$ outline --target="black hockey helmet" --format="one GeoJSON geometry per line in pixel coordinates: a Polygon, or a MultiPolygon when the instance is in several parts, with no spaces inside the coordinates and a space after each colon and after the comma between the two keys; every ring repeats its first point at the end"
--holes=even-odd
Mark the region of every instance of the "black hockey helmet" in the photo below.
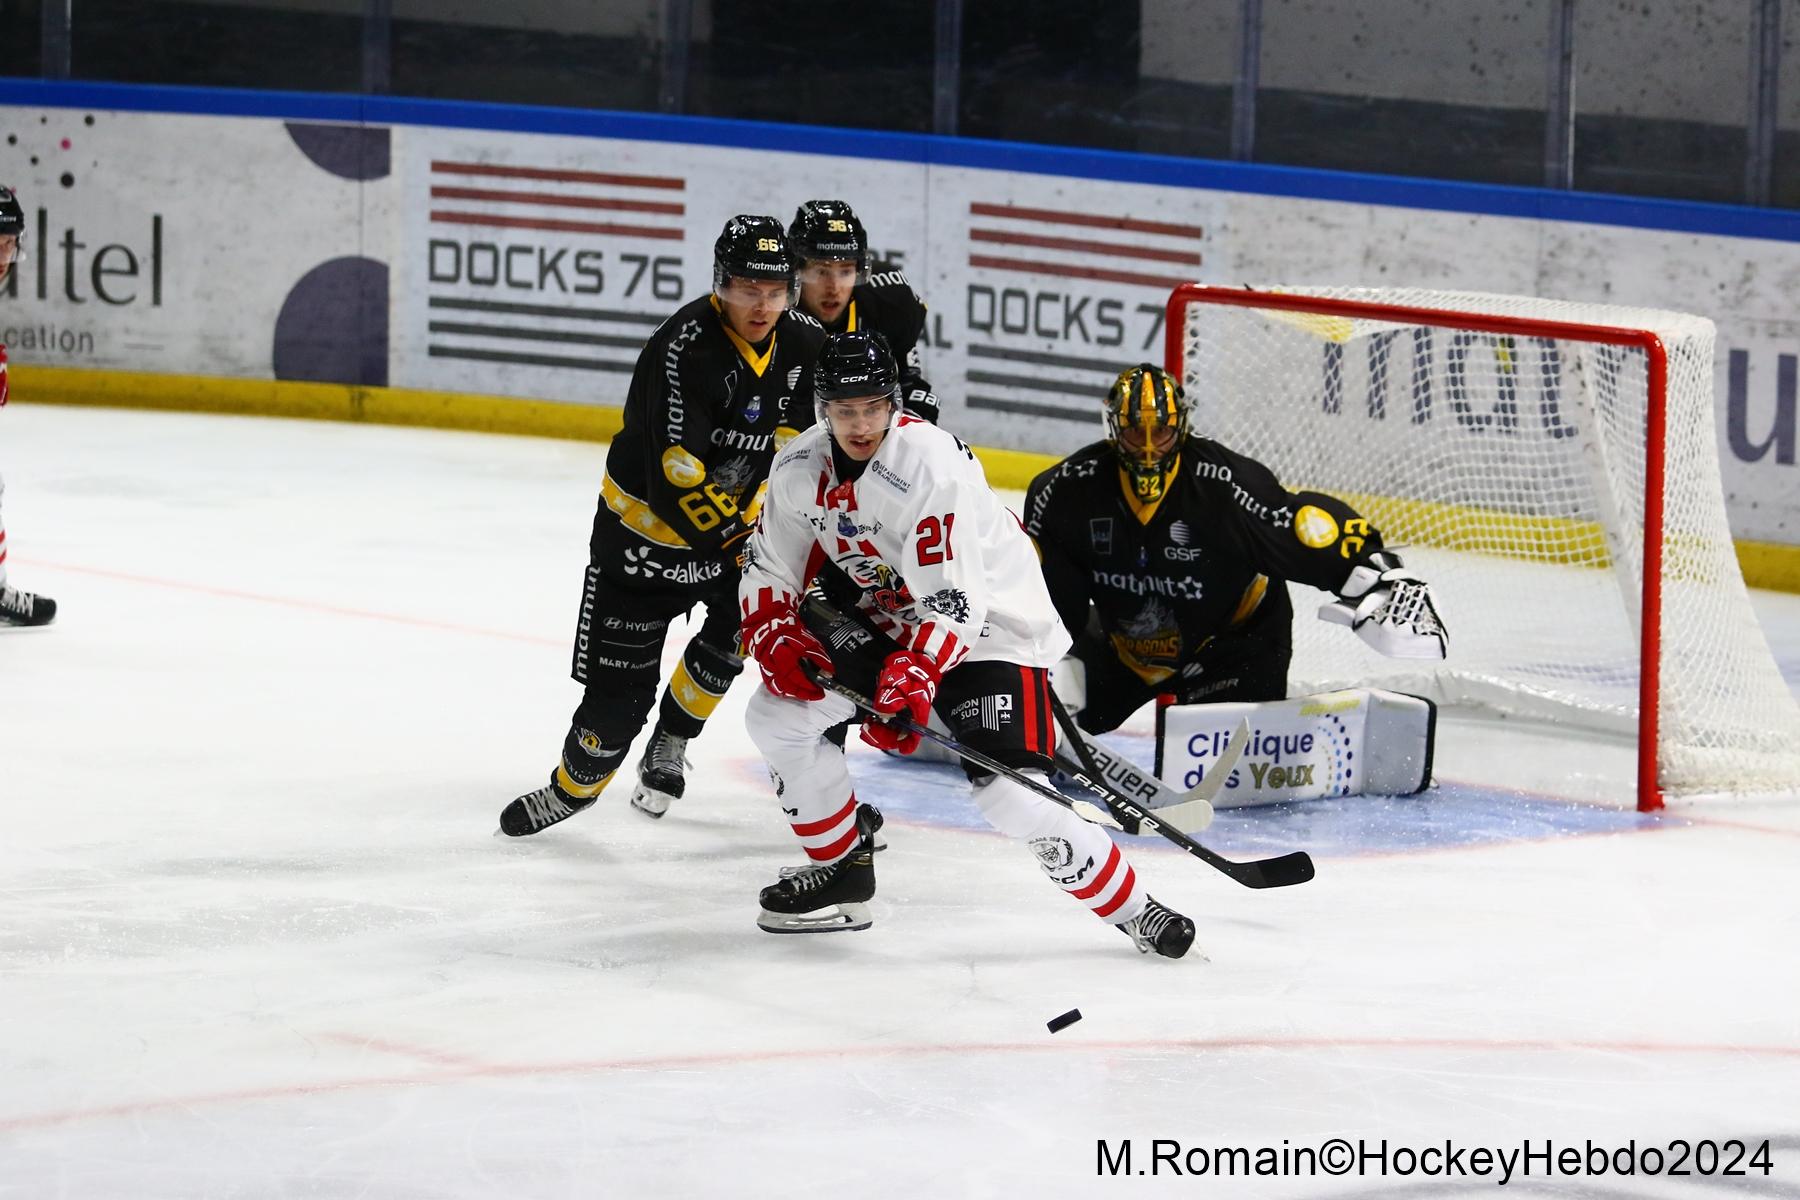
{"type": "Polygon", "coordinates": [[[726,223],[714,246],[714,292],[723,294],[732,278],[784,282],[788,288],[788,304],[796,303],[798,286],[794,260],[779,220],[771,216],[737,215],[726,223]]]}
{"type": "Polygon", "coordinates": [[[828,335],[815,365],[815,407],[820,422],[826,421],[826,406],[833,401],[863,399],[889,395],[896,417],[902,407],[897,364],[888,342],[881,333],[870,330],[858,330],[828,335]]]}
{"type": "Polygon", "coordinates": [[[1130,481],[1136,498],[1145,504],[1160,500],[1188,432],[1190,410],[1182,386],[1167,372],[1149,363],[1141,363],[1122,372],[1112,385],[1107,398],[1105,416],[1108,441],[1130,481]],[[1160,453],[1155,447],[1157,431],[1173,429],[1175,436],[1160,453]]]}
{"type": "Polygon", "coordinates": [[[803,263],[811,260],[855,262],[857,269],[857,283],[866,281],[870,267],[869,241],[864,227],[848,204],[840,200],[810,200],[799,206],[786,234],[793,252],[803,263]]]}

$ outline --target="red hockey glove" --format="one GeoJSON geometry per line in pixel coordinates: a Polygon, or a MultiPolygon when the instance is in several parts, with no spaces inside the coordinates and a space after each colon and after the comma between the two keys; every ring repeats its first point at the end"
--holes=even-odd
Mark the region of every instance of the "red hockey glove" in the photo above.
{"type": "Polygon", "coordinates": [[[9,380],[7,366],[8,362],[4,345],[0,345],[0,407],[4,407],[9,398],[9,380]]]}
{"type": "Polygon", "coordinates": [[[824,647],[799,619],[792,603],[771,601],[748,616],[743,625],[742,634],[746,648],[760,669],[765,687],[774,695],[800,701],[823,700],[824,691],[804,673],[803,664],[811,662],[819,671],[830,672],[832,663],[824,647]]]}
{"type": "MultiPolygon", "coordinates": [[[[919,726],[926,724],[940,679],[939,671],[933,662],[921,655],[902,650],[889,654],[878,677],[871,705],[878,714],[904,714],[919,726]]],[[[864,741],[881,749],[909,755],[918,747],[920,740],[918,733],[906,732],[878,720],[862,724],[861,735],[864,741]]]]}

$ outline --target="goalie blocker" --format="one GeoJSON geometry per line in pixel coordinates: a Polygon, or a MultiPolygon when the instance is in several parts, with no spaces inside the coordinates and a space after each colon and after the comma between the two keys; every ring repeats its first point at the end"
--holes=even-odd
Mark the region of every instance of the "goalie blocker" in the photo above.
{"type": "Polygon", "coordinates": [[[1423,791],[1431,782],[1436,715],[1436,704],[1420,697],[1375,689],[1352,689],[1274,702],[1182,705],[1164,702],[1157,705],[1155,774],[1172,788],[1183,792],[1199,783],[1226,747],[1238,722],[1248,720],[1251,735],[1241,757],[1212,801],[1216,808],[1255,806],[1293,800],[1362,794],[1408,795],[1423,791]]]}

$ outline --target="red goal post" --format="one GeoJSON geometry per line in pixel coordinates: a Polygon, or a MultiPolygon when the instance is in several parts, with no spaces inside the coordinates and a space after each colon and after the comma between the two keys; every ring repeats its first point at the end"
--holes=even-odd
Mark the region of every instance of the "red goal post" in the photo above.
{"type": "Polygon", "coordinates": [[[1340,628],[1322,626],[1303,597],[1296,600],[1294,683],[1298,691],[1368,683],[1422,692],[1442,701],[1637,736],[1637,807],[1660,809],[1665,795],[1780,790],[1800,786],[1800,712],[1777,672],[1750,608],[1726,520],[1714,433],[1711,322],[1684,314],[1530,298],[1403,289],[1229,288],[1190,284],[1176,288],[1167,303],[1166,364],[1195,402],[1195,430],[1268,464],[1288,487],[1330,491],[1360,508],[1431,582],[1450,633],[1450,659],[1434,669],[1377,656],[1340,628]]]}

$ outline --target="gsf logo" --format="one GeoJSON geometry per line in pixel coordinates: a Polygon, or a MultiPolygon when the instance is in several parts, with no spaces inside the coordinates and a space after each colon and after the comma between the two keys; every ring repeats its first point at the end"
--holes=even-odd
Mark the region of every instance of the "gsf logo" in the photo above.
{"type": "Polygon", "coordinates": [[[1174,561],[1187,562],[1194,561],[1202,556],[1202,550],[1196,547],[1190,547],[1169,545],[1164,547],[1164,553],[1167,558],[1174,561]]]}

